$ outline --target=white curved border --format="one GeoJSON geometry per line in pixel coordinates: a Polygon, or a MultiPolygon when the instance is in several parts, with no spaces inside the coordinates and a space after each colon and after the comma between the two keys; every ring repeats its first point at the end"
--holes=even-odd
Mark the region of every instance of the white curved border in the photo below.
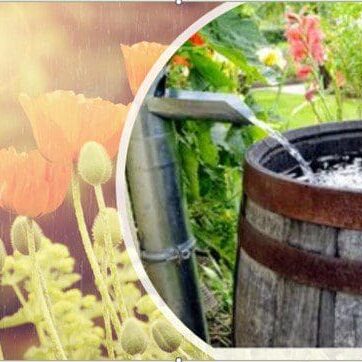
{"type": "Polygon", "coordinates": [[[169,47],[165,50],[146,77],[138,91],[130,109],[127,118],[122,134],[117,163],[116,183],[117,203],[117,207],[120,214],[122,229],[126,246],[132,262],[141,281],[147,292],[152,298],[157,306],[177,329],[199,348],[214,358],[214,348],[207,344],[187,328],[170,309],[157,292],[149,278],[140,260],[135,247],[135,242],[132,238],[132,229],[127,211],[127,187],[125,174],[126,166],[126,159],[129,142],[137,114],[150,87],[159,73],[176,50],[195,33],[208,23],[219,16],[242,3],[225,3],[208,12],[193,24],[173,41],[169,47]]]}

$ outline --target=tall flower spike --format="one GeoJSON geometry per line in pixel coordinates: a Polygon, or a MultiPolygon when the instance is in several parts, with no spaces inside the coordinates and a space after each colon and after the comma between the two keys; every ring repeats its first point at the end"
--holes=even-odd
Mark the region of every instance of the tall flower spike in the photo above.
{"type": "Polygon", "coordinates": [[[307,57],[311,57],[317,64],[323,64],[325,57],[325,53],[322,42],[324,36],[320,27],[320,19],[314,15],[297,15],[289,12],[286,17],[287,18],[287,22],[285,34],[289,44],[291,53],[295,62],[304,62],[307,57]]]}
{"type": "Polygon", "coordinates": [[[123,55],[125,65],[129,83],[131,90],[133,95],[135,95],[139,87],[143,81],[149,71],[156,61],[167,47],[167,45],[163,45],[158,43],[152,42],[145,42],[136,43],[131,46],[121,44],[121,48],[123,55]]]}
{"type": "Polygon", "coordinates": [[[13,147],[0,150],[0,206],[9,211],[20,215],[24,215],[30,217],[35,217],[52,212],[58,208],[62,203],[65,197],[70,181],[71,173],[71,166],[54,164],[44,159],[39,152],[35,150],[28,153],[18,153],[13,147]]]}
{"type": "Polygon", "coordinates": [[[124,123],[129,107],[121,104],[117,104],[98,98],[87,98],[81,94],[76,95],[73,91],[66,91],[58,90],[53,92],[44,94],[36,98],[32,98],[25,94],[20,94],[19,99],[20,103],[30,121],[37,144],[40,151],[48,160],[65,163],[72,161],[77,161],[81,147],[88,141],[94,141],[103,145],[112,159],[118,151],[119,142],[124,123]]]}

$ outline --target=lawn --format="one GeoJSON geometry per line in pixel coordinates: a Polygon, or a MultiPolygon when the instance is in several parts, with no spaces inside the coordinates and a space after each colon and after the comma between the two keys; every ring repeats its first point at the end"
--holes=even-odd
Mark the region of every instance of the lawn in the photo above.
{"type": "MultiPolygon", "coordinates": [[[[278,106],[275,106],[276,95],[276,91],[272,90],[254,90],[253,94],[257,102],[267,110],[273,109],[277,111],[279,116],[287,122],[287,128],[289,129],[316,124],[317,120],[310,105],[305,100],[304,95],[282,93],[280,96],[278,106]],[[303,107],[300,106],[304,103],[303,107]]],[[[361,119],[358,110],[362,105],[362,103],[354,99],[346,99],[344,103],[343,120],[352,120],[361,119]]],[[[334,96],[328,94],[327,99],[327,103],[332,114],[336,114],[336,105],[334,96]]]]}

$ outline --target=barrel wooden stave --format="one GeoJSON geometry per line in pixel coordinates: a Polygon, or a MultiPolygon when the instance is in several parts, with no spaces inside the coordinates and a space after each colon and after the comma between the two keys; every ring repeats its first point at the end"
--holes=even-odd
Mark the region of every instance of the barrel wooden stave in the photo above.
{"type": "MultiPolygon", "coordinates": [[[[344,293],[337,293],[335,309],[335,347],[362,347],[362,296],[355,295],[344,293]]],[[[362,232],[354,230],[340,230],[338,235],[337,254],[341,257],[347,258],[353,260],[362,260],[362,232]]]]}
{"type": "MultiPolygon", "coordinates": [[[[336,308],[337,302],[336,294],[341,294],[298,283],[277,274],[252,259],[241,249],[236,282],[234,328],[235,326],[235,344],[239,347],[315,347],[320,346],[331,347],[336,345],[335,336],[336,323],[337,316],[340,324],[345,323],[346,318],[336,308]]],[[[336,256],[338,241],[338,229],[290,219],[263,209],[250,200],[246,200],[245,211],[246,220],[257,230],[280,242],[315,253],[331,256],[336,256]]],[[[338,341],[347,347],[347,341],[338,341]]]]}

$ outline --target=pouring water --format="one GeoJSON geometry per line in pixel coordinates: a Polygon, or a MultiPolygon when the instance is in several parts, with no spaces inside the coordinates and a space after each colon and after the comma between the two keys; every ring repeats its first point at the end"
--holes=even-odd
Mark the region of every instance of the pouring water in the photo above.
{"type": "Polygon", "coordinates": [[[269,134],[273,138],[279,142],[286,150],[298,163],[303,173],[303,178],[309,181],[314,181],[314,173],[308,163],[303,157],[295,146],[290,143],[279,131],[274,130],[271,126],[260,120],[254,116],[249,118],[249,121],[269,134]]]}

